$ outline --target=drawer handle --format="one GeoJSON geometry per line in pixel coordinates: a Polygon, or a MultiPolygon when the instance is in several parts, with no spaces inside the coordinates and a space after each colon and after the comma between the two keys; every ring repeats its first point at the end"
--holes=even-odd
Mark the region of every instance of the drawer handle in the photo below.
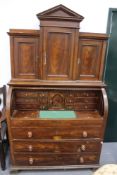
{"type": "Polygon", "coordinates": [[[87,136],[87,132],[85,131],[83,131],[83,137],[86,138],[87,136]]]}
{"type": "Polygon", "coordinates": [[[82,157],[80,157],[80,163],[84,163],[84,158],[82,157]]]}
{"type": "Polygon", "coordinates": [[[29,151],[32,151],[33,149],[32,145],[29,145],[28,147],[29,151]]]}
{"type": "Polygon", "coordinates": [[[32,165],[34,161],[33,158],[29,158],[29,164],[32,165]]]}
{"type": "Polygon", "coordinates": [[[85,145],[81,145],[81,150],[84,151],[86,150],[86,146],[85,145]]]}
{"type": "Polygon", "coordinates": [[[32,132],[30,130],[27,135],[28,135],[28,138],[31,138],[32,136],[32,132]]]}
{"type": "Polygon", "coordinates": [[[53,136],[53,139],[56,140],[61,140],[62,139],[61,136],[53,136]]]}

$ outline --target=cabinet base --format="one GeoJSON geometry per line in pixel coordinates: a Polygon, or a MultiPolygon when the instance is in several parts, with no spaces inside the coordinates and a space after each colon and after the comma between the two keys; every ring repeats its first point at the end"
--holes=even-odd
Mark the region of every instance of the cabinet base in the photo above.
{"type": "Polygon", "coordinates": [[[61,170],[64,169],[62,170],[75,169],[86,169],[90,168],[95,169],[93,168],[98,168],[101,166],[98,164],[94,164],[96,165],[73,165],[59,166],[11,166],[10,168],[10,172],[21,170],[61,170]]]}

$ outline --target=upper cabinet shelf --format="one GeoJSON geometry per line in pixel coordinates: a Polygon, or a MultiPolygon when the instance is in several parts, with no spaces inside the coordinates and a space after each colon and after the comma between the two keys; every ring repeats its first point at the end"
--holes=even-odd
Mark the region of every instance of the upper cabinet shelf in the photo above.
{"type": "Polygon", "coordinates": [[[12,78],[12,82],[24,81],[24,82],[28,81],[32,82],[33,81],[37,82],[42,81],[56,81],[60,82],[72,81],[83,82],[90,81],[101,82],[103,73],[104,66],[104,62],[106,47],[108,36],[105,34],[81,33],[79,32],[80,24],[84,17],[62,5],[57,6],[36,15],[40,21],[40,30],[17,30],[13,29],[9,32],[11,44],[11,56],[12,78]]]}

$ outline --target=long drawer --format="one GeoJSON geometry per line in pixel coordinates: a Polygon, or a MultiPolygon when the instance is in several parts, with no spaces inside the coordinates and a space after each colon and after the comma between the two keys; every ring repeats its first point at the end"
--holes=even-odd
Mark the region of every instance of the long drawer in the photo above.
{"type": "Polygon", "coordinates": [[[84,112],[77,112],[77,116],[79,116],[75,119],[39,119],[38,114],[40,112],[32,110],[34,111],[21,111],[17,113],[16,114],[14,118],[12,118],[10,122],[12,128],[13,127],[26,127],[30,128],[31,126],[36,127],[66,127],[77,127],[81,126],[81,127],[85,126],[89,127],[94,126],[98,127],[102,127],[103,123],[103,117],[100,117],[99,113],[95,111],[96,112],[88,112],[90,111],[84,112]],[[85,120],[84,118],[85,116],[85,120]]]}
{"type": "Polygon", "coordinates": [[[100,138],[101,136],[101,128],[96,126],[89,126],[91,127],[84,126],[80,127],[80,126],[78,127],[67,127],[55,128],[50,127],[30,128],[12,128],[12,138],[15,139],[51,139],[56,140],[69,139],[73,139],[90,138],[100,138]]]}
{"type": "Polygon", "coordinates": [[[99,152],[101,148],[101,143],[98,141],[66,141],[36,141],[32,140],[28,141],[21,140],[23,141],[15,141],[13,142],[13,146],[14,152],[31,152],[48,153],[72,153],[89,152],[99,152]]]}
{"type": "Polygon", "coordinates": [[[20,153],[16,153],[14,154],[15,156],[15,165],[30,166],[51,166],[60,165],[58,166],[63,165],[77,165],[82,164],[80,165],[89,164],[95,164],[99,163],[99,155],[98,153],[94,153],[82,154],[83,155],[77,154],[36,154],[38,153],[34,154],[30,153],[32,154],[23,153],[25,154],[20,153]]]}

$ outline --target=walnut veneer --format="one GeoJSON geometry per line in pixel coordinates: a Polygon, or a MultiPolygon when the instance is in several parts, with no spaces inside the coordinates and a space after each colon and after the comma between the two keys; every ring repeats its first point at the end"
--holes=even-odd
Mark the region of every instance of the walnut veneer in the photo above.
{"type": "Polygon", "coordinates": [[[62,5],[60,5],[38,14],[37,15],[38,19],[40,19],[40,30],[31,30],[11,29],[8,33],[10,37],[11,55],[11,67],[12,77],[9,83],[9,90],[7,98],[7,118],[9,134],[10,148],[12,169],[42,169],[79,168],[96,167],[99,165],[99,161],[104,133],[107,118],[108,108],[108,103],[105,88],[106,86],[103,81],[102,78],[104,67],[104,62],[107,38],[109,37],[105,34],[87,33],[79,32],[80,23],[83,19],[83,17],[62,5]],[[71,110],[75,112],[76,118],[63,119],[55,118],[46,118],[44,119],[40,117],[40,110],[71,110]]]}

